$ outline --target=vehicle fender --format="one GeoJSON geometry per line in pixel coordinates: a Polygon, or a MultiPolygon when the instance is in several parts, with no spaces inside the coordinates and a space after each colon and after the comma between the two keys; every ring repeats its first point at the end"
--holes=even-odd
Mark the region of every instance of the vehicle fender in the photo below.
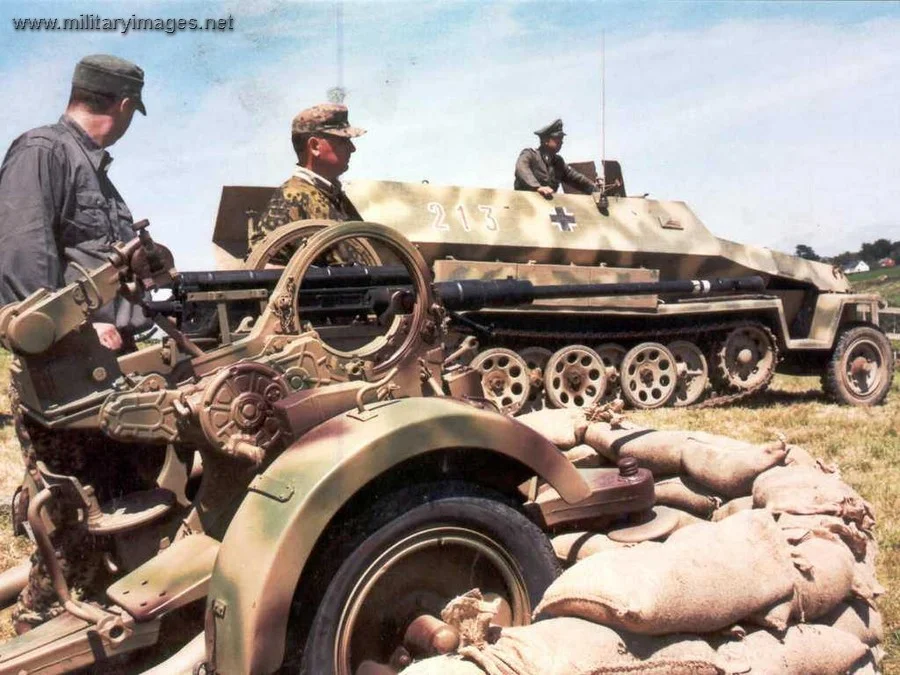
{"type": "Polygon", "coordinates": [[[253,482],[226,533],[215,565],[207,599],[207,656],[218,673],[269,673],[277,670],[283,659],[290,606],[300,575],[319,537],[345,502],[374,478],[402,462],[427,453],[449,448],[477,448],[517,459],[552,485],[566,501],[574,503],[588,496],[591,491],[571,463],[545,437],[513,419],[448,398],[419,398],[385,402],[339,415],[314,428],[286,450],[253,482]]]}

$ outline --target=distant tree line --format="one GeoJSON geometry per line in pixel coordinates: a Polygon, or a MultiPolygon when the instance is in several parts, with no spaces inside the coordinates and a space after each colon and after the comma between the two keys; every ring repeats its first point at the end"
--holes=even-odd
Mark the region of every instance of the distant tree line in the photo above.
{"type": "Polygon", "coordinates": [[[796,256],[810,260],[828,262],[841,266],[845,266],[862,260],[872,267],[877,266],[879,261],[885,258],[891,258],[896,262],[900,262],[900,241],[892,241],[882,238],[870,243],[863,243],[858,251],[854,252],[847,251],[831,257],[820,257],[811,246],[804,244],[797,245],[795,251],[796,256]]]}

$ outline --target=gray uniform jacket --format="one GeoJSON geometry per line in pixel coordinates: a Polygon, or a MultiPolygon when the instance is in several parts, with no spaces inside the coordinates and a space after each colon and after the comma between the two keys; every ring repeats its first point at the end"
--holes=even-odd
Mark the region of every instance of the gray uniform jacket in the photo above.
{"type": "Polygon", "coordinates": [[[586,176],[568,166],[561,156],[542,153],[540,149],[526,148],[520,154],[516,163],[514,189],[534,191],[543,186],[549,187],[555,192],[563,182],[589,194],[597,189],[593,182],[586,176]]]}
{"type": "MultiPolygon", "coordinates": [[[[12,143],[0,168],[0,305],[21,300],[40,288],[57,289],[81,276],[71,263],[77,263],[90,270],[104,264],[113,242],[130,240],[134,237],[131,213],[106,173],[112,157],[65,114],[58,123],[37,128],[23,134],[12,143]]],[[[125,330],[146,325],[141,309],[121,299],[95,311],[93,321],[112,323],[125,330]]]]}

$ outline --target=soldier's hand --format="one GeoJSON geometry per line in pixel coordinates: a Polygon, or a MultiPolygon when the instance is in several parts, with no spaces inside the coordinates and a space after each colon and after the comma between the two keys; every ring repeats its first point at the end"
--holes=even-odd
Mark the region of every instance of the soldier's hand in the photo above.
{"type": "Polygon", "coordinates": [[[553,198],[553,191],[550,187],[544,186],[540,186],[536,191],[548,200],[553,198]]]}
{"type": "Polygon", "coordinates": [[[106,323],[93,323],[92,325],[97,334],[101,344],[108,349],[116,351],[122,348],[122,339],[120,334],[115,325],[106,323]]]}

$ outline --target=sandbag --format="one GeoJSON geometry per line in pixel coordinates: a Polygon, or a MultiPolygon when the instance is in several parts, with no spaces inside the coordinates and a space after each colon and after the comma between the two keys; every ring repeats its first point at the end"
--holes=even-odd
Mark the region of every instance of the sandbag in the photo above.
{"type": "Polygon", "coordinates": [[[778,514],[777,520],[779,527],[786,531],[795,529],[835,535],[849,548],[857,560],[864,559],[870,545],[874,545],[874,540],[858,529],[855,523],[846,523],[841,517],[818,514],[814,515],[799,515],[787,513],[778,514]]]}
{"type": "Polygon", "coordinates": [[[786,454],[785,445],[779,441],[764,445],[753,445],[719,436],[693,432],[686,440],[682,448],[682,468],[685,474],[713,492],[726,498],[732,498],[750,495],[754,481],[762,473],[781,462],[786,454]]]}
{"type": "Polygon", "coordinates": [[[827,614],[819,618],[816,623],[833,627],[844,631],[856,637],[865,644],[871,647],[878,645],[883,641],[884,634],[881,614],[872,606],[862,600],[851,600],[838,605],[827,614]]]}
{"type": "Polygon", "coordinates": [[[615,463],[622,457],[634,457],[640,466],[651,471],[655,477],[675,476],[681,472],[681,446],[687,432],[677,431],[658,431],[629,425],[625,428],[615,428],[604,422],[592,422],[585,431],[584,441],[610,462],[615,463]]]}
{"type": "Polygon", "coordinates": [[[601,551],[624,547],[626,544],[613,541],[604,534],[588,532],[572,532],[555,536],[551,539],[551,543],[558,559],[565,565],[570,565],[589,556],[601,551]]]}
{"type": "Polygon", "coordinates": [[[748,510],[753,508],[753,500],[752,496],[747,496],[734,499],[727,502],[715,511],[711,517],[711,521],[718,522],[736,513],[743,511],[748,510]]]}
{"type": "Polygon", "coordinates": [[[545,409],[518,416],[516,420],[528,426],[545,437],[552,443],[562,450],[568,450],[584,442],[585,431],[588,425],[582,409],[545,409]]]}
{"type": "Polygon", "coordinates": [[[717,497],[710,494],[688,478],[674,477],[656,482],[655,486],[656,504],[673,507],[708,520],[721,504],[721,500],[717,497]]]}
{"type": "Polygon", "coordinates": [[[794,445],[788,445],[786,455],[782,463],[786,466],[806,467],[816,469],[825,473],[836,473],[836,468],[832,465],[826,464],[801,447],[794,445]]]}
{"type": "Polygon", "coordinates": [[[578,617],[638,633],[654,635],[681,632],[695,633],[716,631],[791,597],[793,592],[793,569],[788,545],[770,514],[760,510],[741,512],[719,523],[700,522],[673,533],[665,544],[654,546],[651,554],[644,544],[616,550],[601,551],[577,563],[552,583],[536,610],[536,614],[578,617]]]}
{"type": "Polygon", "coordinates": [[[652,638],[630,635],[626,637],[607,627],[576,618],[557,618],[538,622],[529,626],[504,629],[496,642],[479,648],[469,647],[461,650],[461,654],[479,666],[487,675],[584,675],[626,673],[633,675],[715,675],[723,671],[716,665],[720,658],[714,649],[697,636],[679,635],[652,638]],[[631,651],[632,647],[641,653],[638,659],[631,651]]]}
{"type": "Polygon", "coordinates": [[[594,448],[589,445],[582,443],[574,447],[569,450],[563,451],[564,456],[576,467],[581,468],[599,468],[605,466],[609,466],[609,462],[597,452],[594,448]]]}
{"type": "Polygon", "coordinates": [[[788,628],[782,641],[766,631],[757,631],[749,634],[740,641],[730,641],[720,646],[718,652],[721,657],[745,661],[752,667],[748,672],[752,675],[843,675],[869,656],[867,647],[855,637],[837,629],[826,626],[804,624],[788,628]]]}
{"type": "Polygon", "coordinates": [[[835,474],[826,474],[808,467],[775,467],[760,475],[753,484],[753,499],[755,508],[766,508],[771,511],[802,515],[821,514],[838,516],[849,522],[854,522],[862,531],[869,531],[875,522],[870,505],[835,474]]]}
{"type": "Polygon", "coordinates": [[[631,664],[635,661],[627,652],[621,639],[616,632],[608,628],[578,618],[562,618],[538,622],[530,626],[503,628],[499,639],[495,643],[478,648],[473,647],[463,648],[460,653],[490,675],[589,675],[601,667],[619,664],[631,664]]]}
{"type": "Polygon", "coordinates": [[[448,655],[429,658],[412,664],[402,671],[407,675],[486,675],[484,671],[476,664],[457,655],[448,655]]]}
{"type": "Polygon", "coordinates": [[[795,591],[791,617],[800,621],[809,622],[828,613],[849,596],[853,584],[855,560],[849,549],[838,539],[812,535],[805,538],[795,545],[792,552],[796,573],[795,591]]]}

